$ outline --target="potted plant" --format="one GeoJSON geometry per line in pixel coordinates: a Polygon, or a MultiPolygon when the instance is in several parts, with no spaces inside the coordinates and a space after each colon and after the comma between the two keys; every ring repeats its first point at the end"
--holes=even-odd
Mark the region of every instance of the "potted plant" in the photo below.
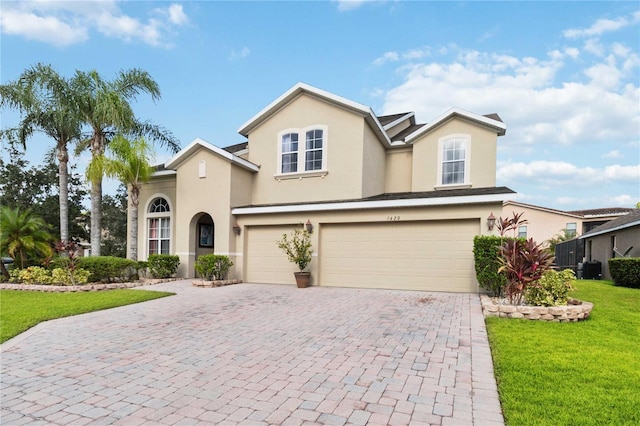
{"type": "Polygon", "coordinates": [[[309,286],[310,278],[310,272],[304,271],[311,261],[312,257],[311,241],[309,232],[303,228],[295,228],[291,235],[283,234],[282,239],[277,242],[278,247],[287,255],[289,261],[297,265],[299,272],[295,272],[294,274],[298,288],[304,288],[309,286]]]}

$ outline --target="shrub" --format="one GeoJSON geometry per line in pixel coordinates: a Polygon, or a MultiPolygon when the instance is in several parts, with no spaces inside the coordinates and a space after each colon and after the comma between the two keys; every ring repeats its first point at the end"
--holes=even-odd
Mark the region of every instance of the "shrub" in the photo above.
{"type": "Polygon", "coordinates": [[[208,254],[199,256],[195,264],[195,268],[198,273],[203,279],[212,280],[220,280],[225,279],[228,272],[233,263],[228,256],[212,254],[208,254]]]}
{"type": "Polygon", "coordinates": [[[125,281],[130,280],[136,273],[137,262],[128,259],[110,256],[96,256],[92,257],[81,258],[78,263],[79,267],[90,272],[89,281],[93,282],[104,281],[102,282],[125,281]]]}
{"type": "Polygon", "coordinates": [[[77,268],[72,271],[68,269],[62,268],[56,268],[51,271],[51,279],[54,284],[71,285],[77,285],[86,284],[91,274],[90,272],[81,268],[77,268]]]}
{"type": "Polygon", "coordinates": [[[312,257],[312,253],[310,235],[304,228],[295,228],[291,235],[283,234],[282,239],[277,242],[277,246],[287,255],[289,261],[297,265],[301,272],[306,268],[311,261],[312,257]]]}
{"type": "Polygon", "coordinates": [[[149,263],[146,261],[138,261],[136,267],[138,275],[140,278],[144,277],[146,278],[148,276],[149,272],[148,273],[149,263]]]}
{"type": "Polygon", "coordinates": [[[528,305],[539,306],[561,306],[567,304],[569,292],[573,289],[571,283],[575,278],[574,270],[568,269],[559,272],[555,270],[548,270],[544,272],[542,276],[528,287],[525,293],[525,301],[528,305]]]}
{"type": "Polygon", "coordinates": [[[500,265],[499,259],[500,247],[505,239],[497,236],[474,236],[474,246],[473,250],[476,275],[480,287],[488,291],[493,296],[500,297],[506,282],[506,277],[502,274],[498,272],[500,265]]]}
{"type": "MultiPolygon", "coordinates": [[[[518,305],[522,303],[525,293],[530,285],[541,277],[543,273],[551,268],[555,258],[543,245],[535,242],[532,238],[525,240],[514,238],[509,241],[505,241],[500,248],[500,256],[499,260],[501,264],[499,271],[505,273],[506,279],[505,292],[511,304],[518,305]]],[[[528,222],[522,219],[523,213],[518,214],[514,213],[513,217],[499,220],[498,228],[502,236],[509,231],[516,232],[520,225],[528,222]]]]}
{"type": "Polygon", "coordinates": [[[36,266],[30,266],[23,269],[15,269],[10,272],[11,282],[14,282],[28,284],[52,284],[52,279],[49,271],[42,267],[36,266]]]}
{"type": "Polygon", "coordinates": [[[635,288],[640,288],[640,258],[613,258],[608,260],[609,271],[615,284],[614,285],[635,288]]]}
{"type": "Polygon", "coordinates": [[[148,261],[150,273],[153,278],[164,278],[173,277],[176,273],[180,262],[178,255],[158,254],[154,254],[149,256],[148,261]]]}

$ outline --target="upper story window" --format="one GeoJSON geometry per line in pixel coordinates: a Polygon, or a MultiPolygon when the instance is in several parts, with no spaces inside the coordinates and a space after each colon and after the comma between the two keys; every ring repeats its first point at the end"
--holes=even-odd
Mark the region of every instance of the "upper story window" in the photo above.
{"type": "Polygon", "coordinates": [[[438,184],[443,186],[450,185],[469,185],[469,163],[470,139],[468,135],[452,135],[439,139],[439,147],[438,184]]]}
{"type": "Polygon", "coordinates": [[[574,221],[573,223],[567,223],[566,226],[566,233],[568,237],[572,237],[576,236],[577,232],[577,225],[574,221]]]}
{"type": "Polygon", "coordinates": [[[304,129],[289,129],[279,134],[279,163],[278,170],[279,174],[288,174],[321,171],[326,169],[326,159],[327,133],[326,126],[311,126],[304,129]]]}
{"type": "Polygon", "coordinates": [[[170,208],[168,202],[163,198],[158,197],[160,198],[155,198],[150,205],[149,209],[149,213],[159,213],[170,212],[170,208]]]}

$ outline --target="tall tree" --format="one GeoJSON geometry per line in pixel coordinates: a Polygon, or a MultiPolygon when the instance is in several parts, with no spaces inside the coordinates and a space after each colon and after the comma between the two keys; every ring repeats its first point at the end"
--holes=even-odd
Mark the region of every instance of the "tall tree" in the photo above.
{"type": "Polygon", "coordinates": [[[129,189],[130,245],[128,251],[128,255],[130,259],[137,260],[138,232],[138,211],[140,190],[143,184],[148,182],[154,170],[149,161],[153,153],[150,145],[142,138],[131,141],[126,138],[118,135],[111,143],[108,148],[111,155],[104,158],[103,169],[106,176],[118,178],[129,189]]]}
{"type": "Polygon", "coordinates": [[[103,217],[103,226],[104,232],[101,249],[101,254],[105,256],[127,257],[127,241],[127,188],[121,184],[117,189],[116,193],[112,195],[108,194],[104,194],[102,207],[103,217]]]}
{"type": "MultiPolygon", "coordinates": [[[[95,70],[87,72],[76,71],[75,75],[71,80],[77,108],[82,122],[90,127],[91,135],[87,144],[93,159],[103,156],[106,148],[115,135],[120,134],[130,137],[145,137],[169,148],[174,152],[179,151],[179,144],[172,134],[165,129],[148,122],[141,122],[136,118],[130,103],[141,93],[149,94],[154,101],[160,99],[160,91],[158,85],[147,72],[139,69],[133,69],[126,71],[121,71],[113,81],[104,80],[95,70]]],[[[102,224],[102,173],[91,173],[91,245],[92,255],[100,255],[102,224]]]]}
{"type": "MultiPolygon", "coordinates": [[[[58,166],[53,148],[46,154],[44,162],[37,166],[32,166],[24,157],[24,151],[10,145],[1,153],[0,164],[0,206],[25,210],[29,208],[36,215],[42,218],[50,227],[50,232],[56,236],[60,235],[59,201],[58,166]]],[[[83,240],[88,241],[89,216],[83,203],[87,196],[85,181],[84,177],[75,172],[76,165],[69,167],[68,191],[69,233],[69,240],[83,240]]]]}
{"type": "Polygon", "coordinates": [[[36,132],[44,133],[54,141],[58,163],[59,189],[59,204],[60,240],[69,241],[69,197],[68,193],[69,183],[68,163],[69,159],[68,145],[72,142],[79,141],[81,133],[81,127],[78,115],[74,104],[69,80],[62,77],[49,65],[38,64],[26,70],[20,75],[19,79],[0,86],[0,105],[20,110],[22,114],[21,121],[17,127],[3,131],[3,136],[13,143],[19,142],[26,150],[26,140],[36,132]]]}
{"type": "Polygon", "coordinates": [[[5,252],[16,261],[20,261],[20,267],[24,268],[28,258],[33,254],[37,254],[43,256],[50,256],[53,252],[51,244],[53,238],[47,230],[46,224],[41,218],[36,216],[29,210],[12,209],[7,207],[0,207],[0,252],[5,252]]]}

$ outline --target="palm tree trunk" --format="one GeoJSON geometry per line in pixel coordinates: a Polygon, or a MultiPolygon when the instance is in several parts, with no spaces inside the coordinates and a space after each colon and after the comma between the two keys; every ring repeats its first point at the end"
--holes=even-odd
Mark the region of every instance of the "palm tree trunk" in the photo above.
{"type": "Polygon", "coordinates": [[[91,185],[91,256],[100,256],[101,246],[102,228],[101,224],[102,220],[102,178],[92,180],[91,185]]]}
{"type": "Polygon", "coordinates": [[[69,241],[69,233],[68,216],[69,212],[68,205],[68,153],[66,145],[64,145],[58,148],[59,174],[59,194],[60,236],[60,240],[65,243],[69,241]]]}
{"type": "Polygon", "coordinates": [[[138,232],[138,205],[132,205],[130,211],[131,216],[130,220],[131,224],[130,235],[130,249],[129,258],[137,262],[138,232]]]}

